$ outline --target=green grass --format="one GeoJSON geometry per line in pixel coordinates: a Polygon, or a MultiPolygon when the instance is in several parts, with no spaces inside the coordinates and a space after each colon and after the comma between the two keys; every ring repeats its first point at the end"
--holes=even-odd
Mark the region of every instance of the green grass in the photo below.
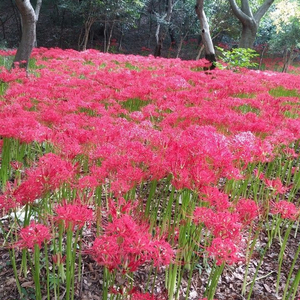
{"type": "Polygon", "coordinates": [[[0,80],[0,96],[4,95],[8,87],[8,83],[4,82],[1,82],[0,80]]]}
{"type": "Polygon", "coordinates": [[[14,56],[0,56],[0,66],[4,66],[6,69],[10,69],[11,66],[13,62],[14,56]]]}
{"type": "Polygon", "coordinates": [[[243,104],[243,105],[238,106],[234,108],[236,111],[240,111],[244,114],[251,112],[256,114],[257,115],[258,115],[260,114],[260,110],[257,108],[250,106],[252,105],[247,104],[243,104]]]}
{"type": "Polygon", "coordinates": [[[127,101],[120,102],[120,105],[125,109],[126,109],[131,112],[136,111],[140,111],[142,107],[143,107],[149,104],[151,102],[149,101],[142,100],[138,98],[131,98],[129,99],[125,100],[127,101]]]}
{"type": "Polygon", "coordinates": [[[300,100],[300,95],[297,90],[290,90],[285,88],[281,86],[278,87],[273,89],[272,88],[269,92],[270,95],[274,97],[298,97],[300,100]]]}

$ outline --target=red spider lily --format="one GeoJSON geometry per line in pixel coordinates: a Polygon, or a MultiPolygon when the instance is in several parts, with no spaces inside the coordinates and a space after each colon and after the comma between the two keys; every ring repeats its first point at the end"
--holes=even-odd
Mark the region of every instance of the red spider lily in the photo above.
{"type": "Polygon", "coordinates": [[[14,191],[14,196],[18,202],[23,205],[29,202],[32,202],[40,197],[44,194],[49,191],[54,190],[59,187],[63,183],[68,183],[72,182],[75,173],[72,164],[62,159],[56,155],[52,153],[48,153],[43,156],[39,161],[37,166],[35,169],[31,169],[27,171],[27,176],[26,180],[22,182],[20,186],[14,191]]]}
{"type": "MultiPolygon", "coordinates": [[[[158,298],[153,295],[152,295],[148,293],[143,293],[139,292],[135,287],[130,290],[131,291],[126,292],[127,295],[131,297],[129,298],[132,300],[159,300],[158,298]]],[[[117,295],[124,295],[125,291],[121,289],[118,289],[118,290],[113,287],[110,288],[110,293],[117,295]]]]}
{"type": "Polygon", "coordinates": [[[254,219],[258,217],[259,211],[258,204],[257,206],[256,202],[250,199],[240,199],[237,203],[235,207],[236,212],[238,215],[241,223],[245,226],[250,225],[254,219]]]}
{"type": "Polygon", "coordinates": [[[215,237],[219,237],[223,239],[228,239],[228,238],[236,240],[240,238],[241,225],[238,214],[227,212],[229,211],[215,212],[211,208],[201,207],[197,207],[194,212],[194,221],[196,224],[203,223],[211,232],[215,237]]]}
{"type": "Polygon", "coordinates": [[[280,201],[276,203],[275,204],[274,202],[271,208],[271,213],[276,214],[278,214],[282,217],[280,218],[292,220],[294,221],[298,219],[300,215],[300,209],[296,207],[297,206],[293,203],[283,200],[280,201]]]}
{"type": "Polygon", "coordinates": [[[261,141],[260,139],[255,136],[252,132],[248,131],[249,132],[242,132],[235,135],[232,139],[231,144],[233,148],[234,155],[235,155],[237,160],[242,161],[247,167],[247,164],[256,161],[265,161],[269,159],[272,154],[272,147],[270,143],[261,141]]]}
{"type": "Polygon", "coordinates": [[[131,294],[131,299],[134,300],[156,300],[157,298],[155,296],[148,293],[134,292],[132,293],[131,294]]]}
{"type": "Polygon", "coordinates": [[[123,197],[119,197],[116,202],[118,203],[115,203],[111,198],[107,201],[109,201],[109,214],[111,215],[113,220],[114,220],[120,217],[125,214],[129,215],[136,209],[139,202],[137,201],[134,203],[131,202],[133,201],[126,201],[123,197]]]}
{"type": "Polygon", "coordinates": [[[280,194],[284,194],[289,189],[288,187],[284,187],[280,179],[281,178],[277,178],[273,180],[265,178],[264,181],[268,188],[272,189],[273,190],[275,195],[280,194]]]}
{"type": "Polygon", "coordinates": [[[264,174],[259,172],[256,168],[254,171],[254,176],[259,179],[262,180],[266,179],[265,178],[264,174]]]}
{"type": "Polygon", "coordinates": [[[81,204],[79,203],[81,202],[76,203],[76,200],[74,204],[70,204],[66,203],[66,202],[62,205],[57,206],[54,210],[56,215],[54,218],[57,223],[63,223],[66,229],[69,229],[74,230],[75,226],[77,229],[81,229],[86,223],[90,223],[94,220],[93,211],[86,206],[81,204]]]}
{"type": "Polygon", "coordinates": [[[7,182],[5,191],[2,196],[1,194],[0,197],[0,210],[2,210],[5,212],[7,212],[12,209],[17,207],[18,205],[18,204],[13,196],[13,191],[12,184],[9,182],[7,182]]]}
{"type": "Polygon", "coordinates": [[[42,244],[50,240],[51,238],[50,229],[44,225],[43,224],[39,224],[32,221],[29,226],[26,227],[22,229],[21,230],[19,234],[19,241],[14,244],[14,246],[23,249],[27,248],[32,249],[34,249],[34,246],[37,245],[41,248],[42,244]]]}
{"type": "Polygon", "coordinates": [[[231,265],[239,261],[238,250],[236,246],[231,239],[228,238],[224,239],[218,238],[214,238],[210,246],[206,249],[210,256],[214,258],[216,260],[216,264],[218,265],[222,265],[223,263],[231,265]]]}
{"type": "Polygon", "coordinates": [[[94,243],[91,249],[91,254],[98,264],[106,266],[110,270],[117,269],[123,272],[131,272],[136,271],[138,267],[147,261],[153,261],[155,265],[168,265],[171,261],[173,257],[173,252],[171,246],[166,242],[159,240],[153,240],[151,235],[148,232],[148,227],[144,225],[138,225],[130,215],[123,215],[118,219],[116,219],[111,223],[107,225],[105,234],[95,239],[94,243]]]}
{"type": "Polygon", "coordinates": [[[229,206],[230,208],[230,203],[228,197],[228,195],[219,191],[219,189],[215,187],[205,187],[202,189],[203,195],[204,193],[203,197],[200,197],[204,200],[202,201],[208,202],[210,207],[213,208],[218,211],[223,211],[228,210],[229,206]]]}

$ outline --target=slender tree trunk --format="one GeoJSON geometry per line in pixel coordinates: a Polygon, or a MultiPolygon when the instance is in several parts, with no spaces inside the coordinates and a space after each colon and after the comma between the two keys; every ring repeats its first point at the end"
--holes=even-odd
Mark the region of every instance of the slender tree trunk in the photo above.
{"type": "Polygon", "coordinates": [[[210,70],[214,69],[216,60],[215,52],[210,33],[209,26],[207,19],[205,14],[203,4],[204,6],[204,0],[198,0],[196,1],[195,10],[197,15],[200,22],[201,30],[202,41],[204,46],[205,54],[205,58],[210,62],[211,62],[210,70]]]}
{"type": "Polygon", "coordinates": [[[104,35],[103,48],[103,52],[105,52],[107,48],[107,23],[108,23],[106,19],[105,18],[104,27],[104,35]]]}
{"type": "Polygon", "coordinates": [[[16,4],[21,16],[22,32],[22,36],[21,41],[19,46],[14,60],[14,65],[19,62],[19,66],[23,68],[28,68],[28,64],[32,50],[36,42],[36,23],[38,19],[41,5],[43,0],[37,0],[36,8],[35,12],[29,0],[15,0],[16,4]]]}
{"type": "Polygon", "coordinates": [[[156,46],[154,52],[154,56],[157,57],[161,56],[162,43],[163,41],[160,36],[160,30],[161,24],[158,24],[157,27],[155,36],[156,38],[156,46]]]}
{"type": "Polygon", "coordinates": [[[199,49],[196,59],[197,60],[199,60],[201,56],[204,49],[204,46],[203,43],[199,49]]]}
{"type": "Polygon", "coordinates": [[[118,52],[122,52],[122,46],[124,35],[124,28],[122,23],[121,26],[121,34],[118,47],[118,52]]]}
{"type": "Polygon", "coordinates": [[[188,34],[188,30],[185,34],[186,35],[181,35],[179,45],[177,51],[176,59],[177,58],[179,58],[181,50],[182,50],[183,43],[186,38],[188,34]]]}
{"type": "Polygon", "coordinates": [[[115,23],[115,20],[113,20],[113,22],[111,26],[107,42],[107,47],[105,52],[108,52],[110,48],[112,35],[115,23]]]}
{"type": "Polygon", "coordinates": [[[285,55],[284,58],[284,65],[282,71],[283,73],[287,73],[289,68],[289,67],[293,61],[295,57],[293,54],[295,48],[293,45],[290,50],[286,49],[285,55]]]}
{"type": "Polygon", "coordinates": [[[161,25],[162,24],[158,23],[156,33],[156,47],[154,52],[154,56],[157,57],[161,56],[161,52],[163,45],[164,40],[168,31],[169,31],[169,26],[171,19],[173,7],[174,5],[172,0],[168,0],[167,11],[165,15],[163,17],[165,20],[167,24],[167,26],[166,30],[162,31],[161,30],[161,25]]]}
{"type": "Polygon", "coordinates": [[[260,71],[262,68],[262,66],[264,55],[268,49],[268,44],[264,44],[266,45],[264,46],[260,56],[259,69],[260,71]]]}

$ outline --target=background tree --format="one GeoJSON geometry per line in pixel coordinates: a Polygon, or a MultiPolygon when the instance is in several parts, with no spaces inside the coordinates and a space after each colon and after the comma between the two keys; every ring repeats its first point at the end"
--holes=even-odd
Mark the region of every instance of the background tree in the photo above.
{"type": "Polygon", "coordinates": [[[200,22],[201,30],[201,34],[202,40],[204,47],[205,53],[205,57],[208,61],[212,63],[210,69],[214,69],[215,68],[215,64],[214,64],[216,60],[214,47],[212,41],[210,33],[209,26],[204,10],[204,0],[197,0],[196,3],[195,9],[200,22]]]}
{"type": "Polygon", "coordinates": [[[181,52],[183,48],[184,42],[186,42],[189,36],[198,37],[199,35],[199,28],[197,15],[195,13],[195,0],[183,0],[181,1],[177,1],[174,6],[173,12],[172,21],[170,25],[170,30],[172,34],[171,43],[171,47],[177,48],[176,55],[177,59],[179,57],[181,52]]]}
{"type": "Polygon", "coordinates": [[[240,0],[241,5],[239,7],[235,0],[229,0],[232,10],[234,14],[238,19],[242,25],[242,30],[239,45],[240,48],[252,48],[254,44],[259,25],[262,18],[266,13],[275,0],[265,0],[256,10],[254,14],[250,5],[249,0],[240,0]]]}
{"type": "Polygon", "coordinates": [[[299,3],[295,0],[284,0],[276,4],[276,8],[270,15],[271,20],[272,20],[276,30],[270,43],[271,45],[271,49],[275,52],[283,52],[284,61],[283,72],[287,72],[289,67],[295,58],[299,56],[300,40],[300,7],[299,3]]]}
{"type": "Polygon", "coordinates": [[[41,6],[42,4],[42,0],[37,0],[35,11],[31,4],[30,0],[15,0],[16,4],[21,16],[22,34],[21,42],[19,46],[14,60],[14,64],[18,62],[20,67],[27,68],[30,56],[33,48],[36,44],[36,24],[38,20],[41,6]]]}

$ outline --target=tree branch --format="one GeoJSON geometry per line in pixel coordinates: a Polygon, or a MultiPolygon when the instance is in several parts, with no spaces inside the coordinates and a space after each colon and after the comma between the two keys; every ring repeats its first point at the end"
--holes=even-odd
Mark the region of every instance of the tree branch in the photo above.
{"type": "Polygon", "coordinates": [[[249,0],[242,0],[241,3],[241,9],[243,13],[244,13],[251,18],[253,18],[252,10],[251,9],[249,5],[249,0]]]}
{"type": "Polygon", "coordinates": [[[243,24],[251,22],[251,20],[250,16],[249,16],[240,9],[235,0],[229,0],[232,10],[234,14],[240,21],[243,24]]]}
{"type": "Polygon", "coordinates": [[[256,23],[259,23],[261,19],[268,10],[272,4],[273,4],[274,0],[265,0],[265,1],[260,7],[254,15],[254,20],[255,18],[256,23]]]}
{"type": "Polygon", "coordinates": [[[42,3],[42,0],[37,0],[35,11],[35,18],[36,22],[38,21],[41,7],[42,3]]]}

